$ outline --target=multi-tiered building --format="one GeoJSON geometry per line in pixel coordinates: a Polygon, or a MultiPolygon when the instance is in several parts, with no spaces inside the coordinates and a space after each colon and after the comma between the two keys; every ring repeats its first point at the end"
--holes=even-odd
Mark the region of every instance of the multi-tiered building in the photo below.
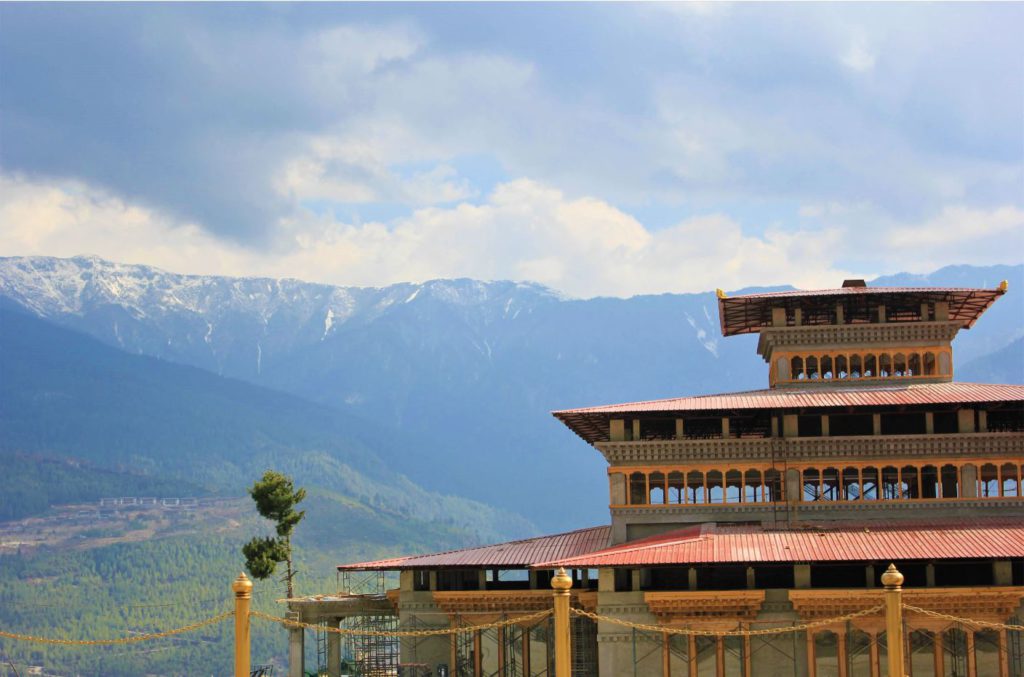
{"type": "MultiPolygon", "coordinates": [[[[341,571],[400,571],[400,584],[371,613],[395,615],[401,629],[477,624],[550,607],[550,575],[557,566],[572,571],[574,605],[602,616],[655,625],[726,631],[791,626],[871,608],[881,602],[879,576],[891,561],[904,573],[906,603],[957,616],[1001,623],[1020,616],[1024,585],[1024,386],[955,383],[952,341],[1006,291],[1006,283],[995,289],[873,288],[851,280],[838,289],[729,296],[718,292],[722,334],[759,333],[758,352],[769,366],[767,390],[570,409],[553,414],[608,460],[610,526],[460,551],[347,565],[341,571]]],[[[772,636],[682,637],[574,618],[574,675],[766,675],[884,675],[886,642],[882,617],[869,615],[796,633],[772,636]]],[[[398,659],[409,674],[550,675],[550,632],[544,623],[404,643],[398,659]]],[[[907,614],[908,674],[974,677],[1024,675],[1024,654],[1020,634],[1002,629],[980,631],[938,617],[907,614]]],[[[291,606],[307,620],[352,623],[360,603],[342,598],[334,612],[311,599],[291,606]]],[[[327,655],[343,655],[337,641],[327,655]]]]}

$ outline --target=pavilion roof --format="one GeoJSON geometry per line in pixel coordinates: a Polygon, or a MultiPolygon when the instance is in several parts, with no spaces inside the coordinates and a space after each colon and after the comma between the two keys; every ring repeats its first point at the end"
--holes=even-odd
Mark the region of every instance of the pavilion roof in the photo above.
{"type": "Polygon", "coordinates": [[[785,410],[812,408],[824,409],[837,408],[975,403],[1024,402],[1024,385],[949,383],[860,385],[838,386],[832,383],[718,394],[663,399],[554,411],[553,415],[584,439],[591,443],[608,440],[608,422],[611,418],[640,414],[651,414],[662,416],[700,412],[709,414],[768,409],[785,410]]]}
{"type": "Polygon", "coordinates": [[[801,308],[807,311],[819,308],[826,311],[840,300],[859,299],[897,305],[911,305],[927,302],[946,301],[949,305],[949,320],[959,322],[963,328],[970,328],[982,313],[1000,296],[1006,292],[1006,285],[1001,285],[995,289],[918,287],[879,287],[857,286],[818,290],[803,290],[759,293],[736,296],[719,295],[719,312],[721,329],[724,336],[758,332],[772,326],[772,307],[801,308]]]}
{"type": "Polygon", "coordinates": [[[610,529],[607,525],[568,532],[490,545],[431,554],[406,556],[367,562],[339,565],[337,569],[350,571],[369,570],[391,570],[457,568],[526,568],[537,562],[553,559],[576,556],[603,548],[609,543],[610,529]]]}
{"type": "Polygon", "coordinates": [[[534,568],[582,568],[654,566],[725,563],[793,563],[863,561],[1014,558],[1024,557],[1024,524],[1019,520],[962,520],[921,524],[904,524],[890,523],[814,525],[803,528],[771,528],[749,525],[706,524],[693,526],[571,557],[555,559],[535,564],[534,568]]]}

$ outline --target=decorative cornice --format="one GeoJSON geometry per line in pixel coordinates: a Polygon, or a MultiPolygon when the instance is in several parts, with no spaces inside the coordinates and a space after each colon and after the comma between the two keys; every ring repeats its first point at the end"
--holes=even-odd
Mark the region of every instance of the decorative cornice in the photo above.
{"type": "Polygon", "coordinates": [[[872,435],[849,437],[781,438],[628,441],[624,442],[599,442],[595,444],[610,463],[610,471],[614,473],[617,466],[658,465],[669,463],[704,463],[722,461],[734,465],[741,462],[765,463],[774,460],[776,465],[821,459],[919,457],[1003,456],[1024,454],[1024,433],[1014,432],[986,433],[966,433],[917,435],[872,435]]]}
{"type": "Polygon", "coordinates": [[[644,594],[644,598],[651,611],[662,623],[675,624],[689,624],[700,623],[703,627],[713,622],[734,626],[742,622],[754,621],[765,599],[765,590],[742,590],[735,591],[691,592],[649,592],[644,594]]]}
{"type": "Polygon", "coordinates": [[[955,337],[962,323],[956,322],[915,322],[911,323],[895,323],[824,325],[777,328],[770,327],[760,330],[757,353],[770,362],[772,352],[783,347],[792,350],[823,347],[836,348],[847,344],[866,345],[897,345],[907,343],[949,344],[955,337]]]}

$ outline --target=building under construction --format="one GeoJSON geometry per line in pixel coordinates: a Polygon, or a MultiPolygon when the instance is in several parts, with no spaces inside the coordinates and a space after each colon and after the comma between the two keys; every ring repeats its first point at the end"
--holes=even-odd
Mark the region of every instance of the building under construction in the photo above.
{"type": "MultiPolygon", "coordinates": [[[[290,608],[302,621],[412,629],[481,625],[550,608],[552,571],[563,566],[573,577],[572,604],[598,618],[573,618],[574,676],[874,676],[884,674],[887,645],[883,619],[858,613],[881,602],[880,574],[893,561],[905,576],[904,600],[940,615],[906,615],[906,673],[914,675],[1023,677],[1024,661],[1019,631],[966,627],[941,614],[1002,624],[1021,617],[1024,591],[1024,387],[954,382],[953,340],[1008,289],[874,288],[849,280],[836,289],[718,297],[722,335],[759,334],[757,350],[768,366],[765,390],[567,409],[553,414],[608,461],[610,525],[467,550],[341,565],[341,572],[398,573],[397,587],[376,592],[292,601],[290,608]],[[845,616],[845,620],[783,635],[677,636],[619,625],[611,620],[720,633],[788,627],[845,616]]],[[[552,673],[551,621],[547,619],[460,634],[346,645],[334,634],[323,651],[326,674],[536,677],[552,673]]],[[[292,676],[301,675],[302,632],[293,630],[292,676]]]]}

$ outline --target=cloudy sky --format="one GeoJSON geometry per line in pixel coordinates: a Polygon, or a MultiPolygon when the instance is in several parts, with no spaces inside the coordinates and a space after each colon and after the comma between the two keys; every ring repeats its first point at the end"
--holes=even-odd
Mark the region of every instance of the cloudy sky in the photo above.
{"type": "Polygon", "coordinates": [[[1024,251],[1024,4],[336,4],[38,5],[0,4],[0,255],[95,255],[183,272],[284,276],[341,284],[376,285],[441,277],[535,280],[576,296],[616,295],[780,283],[834,286],[843,276],[931,270],[950,263],[1019,263],[1024,251]]]}

